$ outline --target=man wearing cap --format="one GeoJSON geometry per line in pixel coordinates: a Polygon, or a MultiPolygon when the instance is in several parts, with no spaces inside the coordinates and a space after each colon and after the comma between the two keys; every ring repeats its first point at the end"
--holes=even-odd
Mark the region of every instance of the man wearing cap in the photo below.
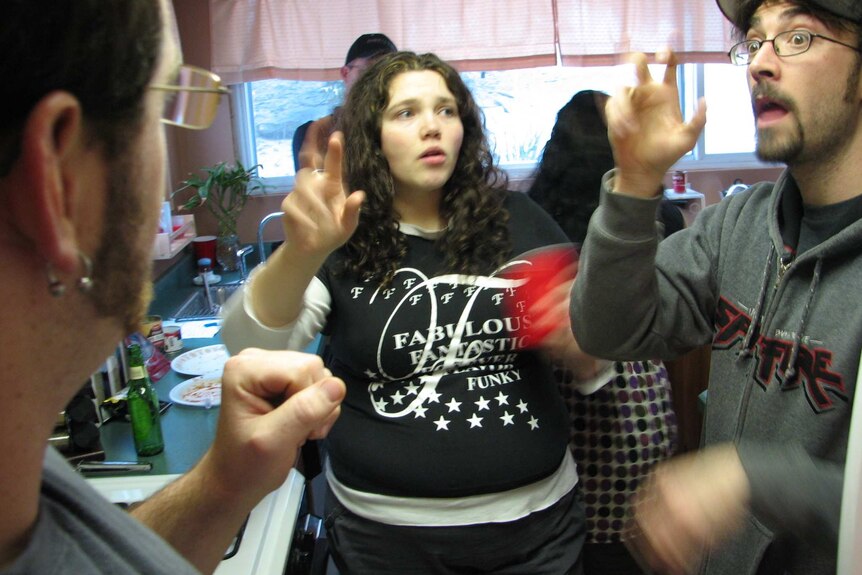
{"type": "MultiPolygon", "coordinates": [[[[307,122],[299,127],[294,134],[293,141],[295,166],[297,171],[302,168],[322,168],[329,137],[335,129],[338,119],[340,106],[331,114],[317,120],[307,122]]],[[[339,70],[345,87],[345,95],[362,73],[380,56],[397,51],[396,45],[383,33],[371,33],[362,35],[355,40],[348,50],[344,66],[339,70]]]]}
{"type": "Polygon", "coordinates": [[[652,79],[644,55],[635,56],[637,82],[610,100],[606,113],[617,167],[604,178],[601,205],[591,220],[572,296],[572,329],[586,353],[614,359],[671,358],[705,343],[712,343],[709,391],[703,431],[704,448],[659,466],[636,499],[627,544],[656,572],[741,575],[759,573],[834,574],[844,465],[862,334],[862,186],[862,132],[860,128],[862,3],[848,0],[719,0],[720,8],[736,27],[740,41],[728,52],[732,63],[747,67],[757,134],[756,154],[765,161],[786,163],[787,168],[775,183],[759,183],[704,210],[691,227],[659,243],[654,228],[655,209],[662,196],[655,194],[669,168],[693,146],[707,119],[703,103],[689,122],[683,122],[679,108],[674,55],[658,56],[667,66],[663,79],[652,79]]]}

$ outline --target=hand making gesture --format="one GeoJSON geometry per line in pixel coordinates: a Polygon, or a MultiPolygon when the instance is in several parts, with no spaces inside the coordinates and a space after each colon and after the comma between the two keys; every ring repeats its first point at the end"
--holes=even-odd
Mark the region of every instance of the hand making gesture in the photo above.
{"type": "Polygon", "coordinates": [[[365,193],[358,191],[348,194],[342,177],[343,133],[337,132],[330,137],[327,154],[324,161],[324,169],[302,169],[297,173],[294,190],[286,196],[282,203],[283,221],[286,237],[294,252],[325,257],[346,242],[357,227],[360,207],[365,193]]]}
{"type": "Polygon", "coordinates": [[[348,192],[342,177],[343,135],[337,131],[331,136],[323,170],[306,168],[297,173],[294,190],[287,194],[282,203],[285,242],[267,261],[265,268],[255,275],[251,285],[253,306],[259,320],[269,326],[278,328],[295,320],[301,308],[303,295],[310,282],[327,257],[349,239],[358,225],[360,208],[365,196],[363,191],[348,192]]]}
{"type": "Polygon", "coordinates": [[[706,110],[704,101],[700,100],[695,116],[688,122],[684,122],[680,111],[676,69],[677,62],[673,52],[657,54],[658,61],[667,64],[662,82],[655,81],[650,74],[645,54],[637,54],[633,56],[638,83],[633,87],[624,88],[608,101],[606,109],[609,136],[613,149],[617,171],[613,191],[644,197],[654,196],[669,168],[681,157],[693,147],[706,121],[706,110]]]}

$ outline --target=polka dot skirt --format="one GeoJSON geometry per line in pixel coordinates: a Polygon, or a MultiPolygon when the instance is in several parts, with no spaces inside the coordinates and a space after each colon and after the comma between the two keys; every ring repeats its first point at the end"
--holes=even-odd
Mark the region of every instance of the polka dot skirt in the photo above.
{"type": "Polygon", "coordinates": [[[571,420],[570,447],[577,465],[585,501],[587,525],[587,543],[619,542],[628,503],[638,484],[654,464],[672,455],[677,446],[677,425],[672,403],[671,387],[664,364],[658,361],[615,362],[616,376],[594,394],[584,396],[573,389],[571,374],[563,369],[555,369],[571,420]]]}

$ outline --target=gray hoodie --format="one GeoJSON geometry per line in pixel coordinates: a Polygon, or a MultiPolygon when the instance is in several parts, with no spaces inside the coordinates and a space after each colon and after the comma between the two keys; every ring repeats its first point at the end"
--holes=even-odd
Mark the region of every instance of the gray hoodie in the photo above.
{"type": "Polygon", "coordinates": [[[601,206],[594,214],[583,248],[571,308],[573,331],[586,352],[612,359],[672,358],[700,345],[712,343],[708,404],[703,433],[703,444],[735,442],[752,488],[752,512],[743,530],[707,558],[702,573],[737,575],[759,572],[774,573],[835,574],[835,569],[843,469],[862,334],[862,221],[857,219],[827,239],[794,257],[802,209],[795,181],[786,171],[775,184],[763,182],[703,210],[692,226],[658,244],[653,218],[659,199],[645,200],[608,192],[606,185],[612,172],[604,177],[601,206]]]}

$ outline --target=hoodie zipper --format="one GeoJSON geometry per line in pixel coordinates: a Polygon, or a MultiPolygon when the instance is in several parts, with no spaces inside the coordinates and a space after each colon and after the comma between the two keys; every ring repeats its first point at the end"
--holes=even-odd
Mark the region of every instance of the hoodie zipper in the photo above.
{"type": "Polygon", "coordinates": [[[773,294],[778,287],[785,274],[793,263],[794,259],[791,254],[786,254],[780,258],[778,262],[777,278],[774,287],[773,294]]]}
{"type": "MultiPolygon", "coordinates": [[[[773,284],[773,288],[768,301],[764,307],[760,309],[759,317],[752,317],[750,321],[759,323],[758,330],[762,335],[765,331],[765,326],[770,323],[775,310],[775,304],[778,291],[784,276],[793,264],[794,259],[792,254],[786,253],[777,259],[777,276],[773,284]]],[[[736,428],[734,434],[734,439],[738,441],[742,434],[742,430],[745,422],[750,400],[751,393],[754,385],[754,378],[757,362],[752,363],[740,405],[736,428]]]]}

